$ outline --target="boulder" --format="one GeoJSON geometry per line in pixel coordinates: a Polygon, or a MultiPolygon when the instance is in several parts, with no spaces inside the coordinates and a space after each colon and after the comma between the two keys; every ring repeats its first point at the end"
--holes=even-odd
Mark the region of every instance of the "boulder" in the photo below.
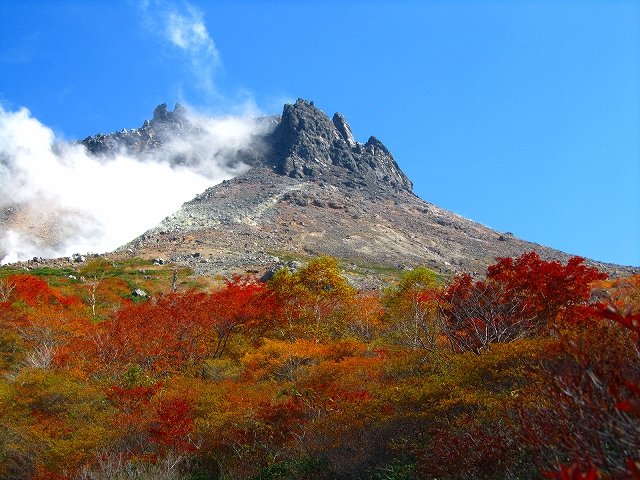
{"type": "Polygon", "coordinates": [[[275,265],[269,268],[259,279],[260,282],[265,283],[273,279],[274,275],[280,270],[287,269],[290,273],[294,273],[303,267],[303,263],[296,261],[291,261],[287,262],[279,262],[275,265]]]}

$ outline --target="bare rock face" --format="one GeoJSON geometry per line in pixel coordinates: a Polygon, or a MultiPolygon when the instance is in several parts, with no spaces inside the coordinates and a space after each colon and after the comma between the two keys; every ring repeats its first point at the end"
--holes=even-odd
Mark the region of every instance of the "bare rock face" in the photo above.
{"type": "Polygon", "coordinates": [[[153,117],[149,124],[156,125],[166,123],[180,124],[186,122],[188,117],[186,109],[178,103],[175,105],[173,113],[167,110],[167,105],[168,104],[164,103],[155,108],[153,112],[153,117]]]}
{"type": "Polygon", "coordinates": [[[272,148],[269,157],[277,172],[293,178],[321,181],[334,185],[357,189],[364,189],[412,192],[412,183],[401,170],[391,154],[378,139],[372,137],[364,144],[358,143],[354,139],[349,125],[342,114],[336,113],[332,120],[311,103],[299,98],[296,103],[285,105],[280,122],[272,135],[271,144],[272,148]]]}
{"type": "Polygon", "coordinates": [[[344,116],[340,113],[335,113],[332,120],[334,125],[350,148],[356,147],[356,143],[351,130],[350,126],[347,122],[344,116]]]}
{"type": "MultiPolygon", "coordinates": [[[[205,143],[209,140],[206,121],[212,119],[204,119],[192,116],[184,107],[177,103],[171,113],[165,102],[154,109],[152,120],[145,120],[140,128],[120,131],[105,135],[100,133],[94,136],[90,136],[78,142],[86,148],[89,153],[99,156],[112,156],[120,153],[134,156],[159,154],[163,147],[178,143],[205,143]]],[[[223,164],[232,167],[241,164],[252,166],[263,165],[265,161],[265,154],[270,148],[267,142],[269,132],[273,131],[280,119],[279,115],[255,118],[256,131],[251,139],[242,149],[225,151],[223,164]]],[[[168,159],[171,165],[191,165],[209,161],[204,152],[196,150],[186,155],[182,148],[180,153],[176,153],[168,159]]]]}
{"type": "Polygon", "coordinates": [[[154,108],[152,121],[146,120],[141,128],[136,129],[124,130],[106,135],[100,133],[93,137],[90,136],[79,142],[85,146],[90,153],[97,155],[108,155],[123,152],[132,154],[153,152],[162,146],[162,144],[180,135],[180,131],[188,130],[192,134],[197,128],[191,124],[186,110],[180,104],[176,104],[173,112],[168,112],[166,103],[154,108]]]}
{"type": "MultiPolygon", "coordinates": [[[[267,133],[255,135],[253,141],[240,150],[226,153],[226,163],[231,166],[240,163],[254,167],[265,166],[282,175],[303,180],[320,181],[333,185],[382,194],[401,191],[411,192],[413,185],[398,165],[388,149],[373,135],[364,145],[353,138],[351,128],[342,114],[336,113],[332,120],[312,103],[298,98],[295,104],[286,104],[281,114],[257,118],[257,123],[264,126],[258,130],[267,133]]],[[[154,154],[164,145],[181,138],[194,139],[206,134],[201,123],[178,103],[172,112],[167,110],[167,103],[155,107],[152,120],[148,120],[139,128],[86,138],[79,142],[95,155],[134,154],[154,154]]],[[[175,157],[170,162],[183,164],[196,163],[208,159],[175,157]]]]}
{"type": "MultiPolygon", "coordinates": [[[[282,115],[262,117],[257,122],[266,125],[263,135],[256,135],[253,142],[240,151],[228,152],[227,164],[243,163],[252,167],[263,166],[272,168],[276,173],[303,180],[318,181],[352,189],[367,190],[381,194],[400,191],[412,192],[412,183],[401,170],[390,152],[377,138],[372,136],[364,145],[356,141],[346,120],[342,114],[336,113],[332,120],[312,103],[298,98],[295,104],[285,104],[282,115]]],[[[176,104],[173,112],[168,111],[166,102],[155,108],[152,119],[139,128],[86,138],[80,142],[94,155],[110,155],[122,152],[132,154],[153,153],[177,138],[196,138],[204,134],[202,126],[180,104],[176,104]]],[[[188,159],[177,157],[171,163],[199,162],[203,159],[188,159]]]]}

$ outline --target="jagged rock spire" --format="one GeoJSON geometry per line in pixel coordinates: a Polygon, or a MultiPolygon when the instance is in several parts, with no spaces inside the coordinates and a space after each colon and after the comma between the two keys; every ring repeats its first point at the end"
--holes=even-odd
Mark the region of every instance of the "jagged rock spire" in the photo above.
{"type": "Polygon", "coordinates": [[[340,113],[336,112],[334,115],[332,120],[336,128],[350,147],[352,148],[356,146],[356,143],[351,130],[350,126],[347,122],[344,116],[340,113]]]}
{"type": "Polygon", "coordinates": [[[332,120],[312,103],[299,98],[295,104],[285,104],[280,122],[273,133],[273,149],[271,157],[281,174],[296,178],[302,178],[355,188],[366,188],[381,187],[385,189],[412,191],[412,183],[401,170],[388,150],[377,138],[371,137],[366,144],[356,143],[349,126],[342,114],[336,113],[332,120]]]}
{"type": "MultiPolygon", "coordinates": [[[[342,114],[336,113],[332,120],[312,103],[299,98],[294,104],[286,104],[281,116],[263,117],[266,124],[274,124],[272,133],[257,133],[248,146],[230,153],[226,161],[231,164],[243,163],[252,167],[267,166],[282,175],[357,189],[390,191],[412,191],[412,183],[401,170],[387,148],[373,136],[364,144],[357,142],[354,138],[349,125],[342,114]]],[[[123,151],[134,154],[154,152],[178,136],[185,138],[196,138],[203,133],[196,118],[189,115],[185,108],[179,104],[175,105],[173,112],[167,111],[167,104],[163,103],[154,109],[153,118],[138,129],[88,137],[80,142],[93,154],[112,154],[123,151]]],[[[197,162],[204,159],[192,159],[197,162]]]]}
{"type": "Polygon", "coordinates": [[[150,123],[154,125],[161,123],[178,123],[185,120],[187,115],[187,111],[181,104],[177,103],[175,104],[173,113],[167,110],[167,103],[163,103],[155,108],[153,112],[153,117],[150,123]]]}

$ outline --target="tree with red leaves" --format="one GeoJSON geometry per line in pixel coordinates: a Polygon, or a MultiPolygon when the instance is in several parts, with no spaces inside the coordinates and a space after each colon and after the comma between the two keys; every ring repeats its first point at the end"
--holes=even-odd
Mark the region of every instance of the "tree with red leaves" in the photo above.
{"type": "Polygon", "coordinates": [[[441,330],[449,341],[453,352],[460,353],[470,351],[477,354],[488,348],[491,343],[508,343],[539,329],[540,321],[527,306],[522,294],[515,290],[509,290],[503,283],[488,281],[474,281],[470,275],[465,274],[456,278],[440,296],[438,310],[441,330]]]}
{"type": "Polygon", "coordinates": [[[155,406],[155,417],[151,422],[149,432],[151,435],[151,441],[159,445],[164,449],[170,448],[175,452],[186,452],[193,451],[195,448],[189,436],[193,430],[192,414],[193,406],[192,402],[185,399],[178,398],[169,400],[160,400],[155,406]]]}
{"type": "Polygon", "coordinates": [[[569,259],[565,265],[558,261],[546,261],[541,259],[536,252],[529,252],[515,259],[509,258],[498,258],[496,264],[487,268],[487,281],[500,285],[513,296],[519,296],[521,305],[529,314],[550,324],[571,324],[584,318],[584,309],[590,298],[593,282],[606,279],[607,275],[596,268],[584,266],[584,258],[575,256],[569,259]]]}
{"type": "Polygon", "coordinates": [[[269,320],[275,309],[272,299],[264,285],[250,278],[236,276],[232,279],[225,282],[224,288],[210,294],[202,295],[197,303],[197,314],[200,324],[194,333],[196,338],[204,349],[208,358],[221,358],[225,353],[232,335],[241,331],[249,336],[257,336],[258,332],[263,332],[269,324],[269,320]]]}
{"type": "Polygon", "coordinates": [[[543,333],[559,324],[563,325],[575,323],[593,313],[593,309],[588,305],[593,281],[607,279],[606,274],[585,266],[581,257],[573,257],[563,266],[559,261],[543,261],[534,251],[515,259],[499,258],[496,264],[488,268],[486,280],[477,281],[467,274],[456,277],[440,296],[439,307],[441,330],[449,341],[454,352],[470,351],[478,354],[494,342],[508,343],[533,333],[543,333]]]}
{"type": "Polygon", "coordinates": [[[577,337],[562,336],[560,340],[561,354],[554,362],[543,362],[539,372],[543,379],[543,400],[536,405],[521,409],[520,415],[523,437],[531,446],[543,471],[559,464],[560,470],[551,472],[546,476],[563,480],[584,480],[614,478],[640,480],[640,434],[640,365],[638,361],[637,337],[640,332],[640,315],[628,311],[623,313],[616,308],[608,307],[595,314],[604,321],[596,328],[590,328],[577,337]]]}

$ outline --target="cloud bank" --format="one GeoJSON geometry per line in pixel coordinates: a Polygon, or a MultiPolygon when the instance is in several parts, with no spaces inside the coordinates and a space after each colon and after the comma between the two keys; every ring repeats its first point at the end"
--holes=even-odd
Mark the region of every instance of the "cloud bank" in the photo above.
{"type": "Polygon", "coordinates": [[[11,112],[0,107],[0,258],[3,264],[38,256],[47,257],[68,256],[74,253],[101,252],[113,250],[154,226],[204,189],[247,170],[248,166],[230,160],[232,154],[252,143],[253,134],[262,132],[266,127],[254,118],[210,119],[191,117],[191,122],[198,127],[189,133],[173,138],[168,138],[158,150],[133,154],[122,150],[107,156],[90,155],[83,145],[58,142],[52,130],[41,123],[25,108],[11,112]]]}

